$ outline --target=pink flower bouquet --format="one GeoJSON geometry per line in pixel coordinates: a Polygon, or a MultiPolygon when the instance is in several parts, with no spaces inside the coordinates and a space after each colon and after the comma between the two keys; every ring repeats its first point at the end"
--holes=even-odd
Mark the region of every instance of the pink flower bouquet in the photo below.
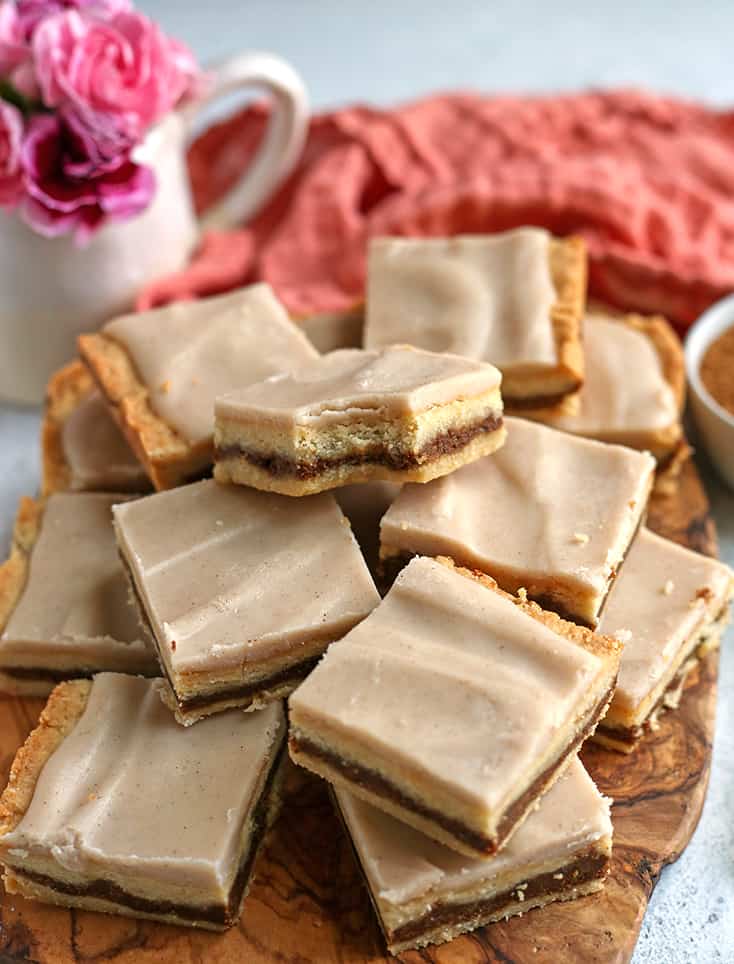
{"type": "Polygon", "coordinates": [[[37,232],[50,237],[71,233],[81,243],[106,222],[129,218],[147,208],[156,189],[152,170],[135,160],[135,150],[152,126],[191,92],[199,77],[196,63],[189,49],[164,35],[157,25],[135,10],[127,0],[0,0],[0,208],[13,209],[37,232]]]}

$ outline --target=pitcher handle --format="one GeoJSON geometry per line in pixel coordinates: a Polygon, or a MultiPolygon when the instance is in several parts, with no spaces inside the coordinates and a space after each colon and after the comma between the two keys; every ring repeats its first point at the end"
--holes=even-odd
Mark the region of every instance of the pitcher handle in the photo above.
{"type": "Polygon", "coordinates": [[[265,133],[255,155],[234,186],[200,218],[200,228],[222,230],[241,224],[257,213],[291,172],[300,158],[308,128],[309,110],[306,89],[300,77],[288,63],[275,55],[264,52],[247,52],[229,59],[210,70],[210,80],[204,93],[185,109],[184,116],[190,129],[202,109],[218,98],[250,86],[262,87],[272,95],[273,103],[265,133]]]}

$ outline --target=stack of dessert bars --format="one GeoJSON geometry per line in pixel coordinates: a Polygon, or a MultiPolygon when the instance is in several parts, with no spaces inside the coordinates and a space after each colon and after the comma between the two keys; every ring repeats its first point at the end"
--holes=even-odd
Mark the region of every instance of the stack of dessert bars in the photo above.
{"type": "MultiPolygon", "coordinates": [[[[734,585],[728,568],[655,535],[643,525],[652,487],[672,488],[688,451],[681,428],[684,381],[680,347],[667,322],[587,306],[584,243],[524,227],[504,234],[443,239],[376,239],[370,246],[362,345],[319,353],[266,285],[116,319],[79,341],[80,357],[51,378],[43,430],[44,479],[40,497],[22,499],[9,558],[0,569],[0,686],[5,693],[49,697],[38,724],[17,754],[0,805],[0,850],[6,890],[51,903],[215,929],[230,927],[240,915],[259,848],[277,815],[287,759],[327,780],[391,953],[440,942],[496,920],[601,890],[609,870],[613,828],[610,808],[577,757],[585,739],[631,754],[663,711],[677,705],[687,672],[720,639],[734,585]]],[[[345,342],[359,325],[357,308],[345,313],[345,342]]],[[[329,341],[314,318],[320,346],[329,341]]]]}

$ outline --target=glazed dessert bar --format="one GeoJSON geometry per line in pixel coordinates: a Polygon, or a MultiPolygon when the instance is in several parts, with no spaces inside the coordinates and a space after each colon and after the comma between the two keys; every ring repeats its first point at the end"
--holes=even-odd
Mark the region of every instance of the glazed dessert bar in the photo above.
{"type": "Polygon", "coordinates": [[[641,736],[656,725],[658,717],[664,710],[678,705],[685,678],[702,654],[718,646],[720,637],[729,617],[729,603],[734,593],[734,574],[722,563],[682,547],[643,528],[634,541],[618,580],[612,591],[600,625],[601,632],[618,637],[624,644],[617,688],[608,712],[593,735],[596,741],[616,750],[630,753],[641,736]]]}
{"type": "Polygon", "coordinates": [[[482,459],[426,486],[405,486],[381,522],[381,560],[387,575],[394,573],[413,555],[448,555],[462,565],[484,571],[511,593],[524,588],[531,599],[573,621],[594,628],[607,595],[645,511],[656,462],[649,454],[578,438],[526,420],[506,417],[507,442],[492,458],[482,459]]]}
{"type": "Polygon", "coordinates": [[[344,790],[335,789],[337,807],[351,839],[390,953],[398,954],[406,950],[449,941],[460,934],[559,900],[571,900],[602,889],[609,868],[612,840],[609,802],[603,798],[576,757],[503,849],[491,859],[473,859],[457,854],[344,790]]]}
{"type": "Polygon", "coordinates": [[[111,416],[101,394],[95,390],[91,374],[78,359],[54,374],[47,387],[46,403],[42,431],[43,494],[66,490],[79,491],[144,492],[150,489],[150,483],[146,473],[111,416]]]}
{"type": "Polygon", "coordinates": [[[201,717],[234,706],[255,708],[287,694],[309,671],[331,641],[340,638],[371,611],[380,599],[347,521],[331,496],[324,495],[301,502],[208,480],[115,507],[115,523],[120,553],[128,570],[141,615],[154,644],[165,680],[160,693],[182,723],[193,723],[201,717]]]}
{"type": "Polygon", "coordinates": [[[157,675],[156,657],[143,641],[143,633],[129,600],[125,576],[117,552],[112,523],[112,505],[125,496],[97,493],[56,493],[43,502],[25,498],[21,501],[9,559],[0,568],[0,691],[45,697],[59,680],[89,676],[98,671],[105,670],[157,675]]]}
{"type": "Polygon", "coordinates": [[[400,345],[378,351],[340,349],[290,372],[280,374],[216,400],[216,478],[296,497],[352,483],[378,480],[423,482],[445,474],[498,448],[504,441],[499,371],[494,366],[448,355],[439,355],[400,345]]]}
{"type": "Polygon", "coordinates": [[[207,473],[213,461],[213,416],[215,396],[258,381],[278,371],[310,361],[319,355],[266,285],[257,284],[226,295],[125,316],[106,324],[99,333],[80,336],[79,349],[123,432],[157,489],[167,489],[207,473]]]}
{"type": "Polygon", "coordinates": [[[586,298],[586,250],[580,238],[557,239],[541,229],[527,227],[499,234],[438,239],[379,238],[371,241],[368,259],[367,306],[364,345],[371,349],[402,342],[435,352],[448,352],[493,363],[503,372],[503,397],[508,410],[567,407],[583,381],[583,352],[580,327],[586,298]]]}
{"type": "Polygon", "coordinates": [[[622,644],[564,621],[532,604],[499,591],[492,580],[426,557],[414,559],[399,576],[387,597],[361,625],[329,648],[323,660],[290,698],[290,754],[294,761],[446,845],[468,856],[488,856],[499,850],[557,778],[606,710],[615,684],[622,644]]]}
{"type": "Polygon", "coordinates": [[[61,683],[52,694],[36,728],[15,756],[7,788],[0,799],[0,858],[5,868],[4,882],[7,892],[49,903],[216,930],[232,926],[239,917],[260,843],[278,808],[277,767],[286,731],[282,704],[274,704],[257,713],[230,712],[206,721],[190,733],[180,728],[158,698],[153,680],[103,673],[92,680],[61,683]]]}
{"type": "Polygon", "coordinates": [[[685,381],[683,354],[679,339],[665,318],[634,315],[616,316],[607,310],[596,309],[588,312],[584,321],[584,339],[586,358],[586,379],[579,396],[579,410],[574,414],[543,418],[548,425],[579,435],[650,451],[662,469],[675,458],[677,452],[685,445],[681,423],[681,413],[684,401],[685,381]]]}

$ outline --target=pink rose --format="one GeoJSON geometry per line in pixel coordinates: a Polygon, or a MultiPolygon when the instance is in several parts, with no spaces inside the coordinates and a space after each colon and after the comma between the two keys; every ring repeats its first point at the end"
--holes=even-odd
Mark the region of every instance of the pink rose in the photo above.
{"type": "Polygon", "coordinates": [[[8,79],[15,88],[26,97],[34,99],[40,96],[32,57],[31,42],[34,31],[43,19],[68,9],[82,10],[89,16],[105,19],[130,9],[130,0],[18,0],[17,4],[10,0],[0,0],[0,76],[8,79]]]}
{"type": "Polygon", "coordinates": [[[197,73],[195,60],[187,48],[165,36],[155,23],[136,12],[120,12],[105,20],[82,16],[77,10],[67,10],[40,23],[33,36],[33,47],[38,77],[44,103],[51,108],[66,104],[73,107],[91,128],[115,128],[129,137],[139,141],[148,129],[177,103],[191,85],[197,73]]]}
{"type": "Polygon", "coordinates": [[[31,54],[23,21],[15,4],[10,2],[0,2],[0,77],[6,79],[27,96],[34,96],[37,92],[31,60],[31,54]]]}
{"type": "Polygon", "coordinates": [[[20,210],[23,217],[35,231],[50,237],[73,233],[79,242],[83,242],[107,221],[127,219],[143,211],[151,201],[155,188],[155,180],[152,170],[132,161],[130,157],[131,142],[122,138],[104,139],[92,135],[75,113],[62,110],[55,114],[39,114],[31,118],[22,151],[27,197],[20,210]]]}
{"type": "Polygon", "coordinates": [[[10,0],[4,5],[15,6],[25,39],[30,40],[35,29],[40,21],[51,15],[71,9],[80,10],[93,16],[103,19],[109,18],[120,12],[128,11],[132,8],[130,0],[19,0],[14,4],[10,0]]]}
{"type": "Polygon", "coordinates": [[[23,183],[21,161],[21,145],[23,133],[23,119],[21,113],[12,105],[0,100],[0,207],[11,208],[17,204],[23,192],[23,183]]]}

